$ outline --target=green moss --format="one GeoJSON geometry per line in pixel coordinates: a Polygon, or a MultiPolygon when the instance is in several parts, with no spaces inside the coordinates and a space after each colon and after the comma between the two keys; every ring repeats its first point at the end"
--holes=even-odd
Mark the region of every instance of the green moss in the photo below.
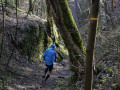
{"type": "Polygon", "coordinates": [[[106,70],[108,73],[113,71],[111,70],[113,69],[108,68],[106,68],[106,70]]]}
{"type": "Polygon", "coordinates": [[[27,12],[22,9],[18,8],[17,9],[18,11],[22,11],[21,12],[25,13],[27,12]]]}
{"type": "Polygon", "coordinates": [[[61,86],[65,84],[65,82],[63,81],[57,81],[57,83],[61,86]]]}
{"type": "Polygon", "coordinates": [[[47,45],[49,48],[52,43],[53,42],[51,38],[49,36],[47,39],[48,41],[47,45]]]}
{"type": "Polygon", "coordinates": [[[106,82],[106,78],[103,78],[102,80],[101,78],[99,82],[101,83],[105,83],[106,82]]]}
{"type": "Polygon", "coordinates": [[[46,32],[43,30],[41,30],[40,33],[40,37],[39,42],[35,50],[36,50],[33,58],[36,60],[40,60],[41,64],[42,62],[42,56],[45,50],[46,48],[47,50],[47,43],[49,42],[48,39],[46,32]]]}
{"type": "Polygon", "coordinates": [[[58,90],[69,90],[65,87],[63,87],[58,90]]]}
{"type": "Polygon", "coordinates": [[[56,51],[58,55],[57,56],[57,61],[60,61],[64,59],[62,58],[67,58],[68,56],[68,52],[66,48],[62,45],[57,42],[55,42],[56,47],[60,49],[56,51]]]}
{"type": "Polygon", "coordinates": [[[54,86],[59,88],[59,90],[67,90],[67,89],[66,85],[67,87],[65,80],[60,80],[56,82],[55,81],[54,86]]]}
{"type": "MultiPolygon", "coordinates": [[[[75,52],[77,51],[72,49],[72,47],[69,51],[69,53],[70,59],[72,63],[81,64],[84,66],[84,62],[80,55],[79,54],[79,53],[75,52]]],[[[75,66],[76,66],[76,65],[75,64],[75,66]]]]}
{"type": "Polygon", "coordinates": [[[25,55],[26,56],[27,55],[29,59],[29,61],[33,61],[40,60],[40,55],[43,54],[44,48],[45,43],[44,42],[45,38],[47,38],[47,36],[45,36],[45,31],[43,29],[41,24],[38,25],[37,23],[31,23],[23,25],[25,26],[25,30],[22,32],[23,34],[19,41],[18,45],[21,50],[21,53],[25,55]]]}
{"type": "Polygon", "coordinates": [[[48,33],[44,32],[44,49],[47,49],[47,45],[48,41],[47,34],[48,33]]]}
{"type": "Polygon", "coordinates": [[[67,87],[71,87],[72,85],[73,83],[74,85],[76,81],[77,83],[78,76],[74,74],[74,75],[70,77],[68,83],[67,87]]]}
{"type": "Polygon", "coordinates": [[[71,71],[78,72],[78,69],[73,66],[69,66],[69,68],[71,71]]]}
{"type": "Polygon", "coordinates": [[[71,71],[72,70],[76,75],[78,75],[79,77],[80,71],[78,68],[81,64],[81,68],[84,67],[84,62],[82,58],[81,58],[79,54],[78,56],[78,53],[70,51],[69,50],[70,62],[73,64],[69,66],[71,67],[69,67],[71,71]]]}
{"type": "Polygon", "coordinates": [[[2,86],[3,90],[8,89],[6,88],[10,85],[8,83],[3,80],[0,80],[0,85],[2,86]]]}
{"type": "Polygon", "coordinates": [[[16,7],[15,4],[15,0],[7,0],[7,6],[11,8],[15,8],[16,7]]]}
{"type": "Polygon", "coordinates": [[[77,44],[77,45],[85,54],[85,49],[83,47],[83,43],[81,39],[80,32],[79,32],[75,22],[71,11],[67,0],[60,0],[59,3],[60,1],[61,8],[63,13],[62,14],[64,23],[69,31],[75,44],[77,44]],[[64,7],[63,8],[63,6],[64,6],[64,7]]]}
{"type": "Polygon", "coordinates": [[[57,56],[57,61],[59,61],[63,60],[64,57],[67,57],[68,54],[66,48],[65,50],[64,44],[60,44],[59,41],[63,43],[63,41],[61,37],[62,36],[58,34],[60,34],[59,31],[56,26],[54,22],[52,22],[53,26],[53,29],[51,33],[51,39],[52,37],[54,41],[55,39],[54,43],[57,48],[58,48],[60,49],[56,51],[58,55],[57,56]]]}

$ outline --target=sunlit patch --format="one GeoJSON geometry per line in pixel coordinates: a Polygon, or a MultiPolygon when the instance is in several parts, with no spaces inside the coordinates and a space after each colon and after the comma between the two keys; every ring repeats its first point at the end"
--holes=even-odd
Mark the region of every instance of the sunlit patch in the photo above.
{"type": "Polygon", "coordinates": [[[25,86],[21,85],[19,85],[15,84],[15,87],[21,89],[25,90],[23,89],[25,89],[25,86]]]}

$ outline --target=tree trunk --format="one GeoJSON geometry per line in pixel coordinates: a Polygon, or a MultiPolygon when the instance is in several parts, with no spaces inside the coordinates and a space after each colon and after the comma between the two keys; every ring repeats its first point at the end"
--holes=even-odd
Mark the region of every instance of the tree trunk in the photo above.
{"type": "Polygon", "coordinates": [[[44,5],[43,1],[44,0],[41,0],[41,18],[43,15],[43,3],[44,5]]]}
{"type": "MultiPolygon", "coordinates": [[[[75,72],[74,78],[76,79],[74,79],[75,81],[79,78],[77,77],[80,76],[82,71],[83,71],[84,63],[84,57],[85,49],[83,45],[83,43],[81,39],[81,37],[75,22],[70,9],[69,5],[67,0],[47,0],[49,1],[51,6],[52,6],[52,14],[53,14],[56,25],[58,28],[60,32],[65,44],[67,48],[69,53],[70,59],[71,64],[70,69],[75,72]],[[80,67],[82,68],[79,68],[80,67]]],[[[81,77],[82,79],[82,76],[81,77]]],[[[74,84],[74,81],[73,82],[74,84]]]]}
{"type": "Polygon", "coordinates": [[[47,33],[51,38],[51,17],[52,19],[51,10],[51,6],[49,2],[49,0],[46,0],[47,10],[47,33]]]}
{"type": "Polygon", "coordinates": [[[5,8],[5,2],[4,4],[3,0],[1,0],[2,4],[2,7],[3,19],[2,32],[2,39],[0,52],[0,59],[1,59],[3,51],[4,38],[5,25],[5,15],[6,17],[5,8]]]}
{"type": "Polygon", "coordinates": [[[16,0],[16,34],[15,38],[17,42],[17,33],[18,31],[17,32],[18,28],[18,15],[17,17],[18,13],[17,9],[18,7],[18,0],[16,0]]]}
{"type": "Polygon", "coordinates": [[[93,80],[93,57],[94,51],[95,39],[96,35],[97,23],[98,19],[99,5],[99,0],[92,0],[91,16],[90,24],[90,28],[88,36],[88,40],[86,53],[85,66],[85,86],[84,90],[92,90],[93,80]]]}
{"type": "Polygon", "coordinates": [[[106,16],[108,13],[107,8],[107,4],[106,0],[104,0],[104,2],[105,12],[106,16]]]}
{"type": "Polygon", "coordinates": [[[5,8],[7,5],[7,0],[5,0],[5,8]]]}
{"type": "Polygon", "coordinates": [[[118,83],[120,83],[120,79],[119,72],[120,65],[119,58],[119,43],[116,39],[116,48],[117,48],[116,52],[117,56],[116,54],[117,58],[117,75],[118,83]]]}
{"type": "Polygon", "coordinates": [[[29,0],[29,7],[28,14],[31,14],[29,15],[33,14],[33,0],[29,0]]]}
{"type": "Polygon", "coordinates": [[[113,8],[114,0],[111,0],[111,6],[113,12],[113,8]]]}

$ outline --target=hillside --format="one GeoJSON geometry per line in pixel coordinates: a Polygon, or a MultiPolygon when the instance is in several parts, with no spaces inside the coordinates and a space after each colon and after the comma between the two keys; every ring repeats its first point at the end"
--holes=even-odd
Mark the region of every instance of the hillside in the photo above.
{"type": "MultiPolygon", "coordinates": [[[[19,2],[19,6],[17,9],[18,13],[17,14],[17,20],[16,17],[16,11],[15,0],[11,0],[10,3],[5,9],[5,27],[3,32],[3,17],[2,4],[0,0],[0,90],[84,90],[84,74],[85,66],[84,66],[86,54],[86,50],[88,37],[90,26],[90,11],[91,5],[85,0],[68,0],[70,8],[68,7],[62,7],[63,11],[66,10],[65,14],[64,12],[60,13],[55,1],[53,4],[49,3],[51,6],[47,6],[47,3],[43,0],[33,0],[33,13],[28,15],[29,5],[29,1],[27,0],[26,1],[22,0],[19,2]],[[53,42],[56,46],[55,50],[57,54],[57,62],[54,63],[53,71],[51,76],[46,83],[42,83],[42,76],[44,73],[45,66],[42,56],[45,50],[50,47],[53,42]],[[84,47],[84,52],[82,51],[81,47],[84,47]],[[66,18],[61,16],[63,15],[67,15],[66,18]],[[83,61],[79,61],[82,59],[79,57],[82,57],[83,61]],[[52,5],[55,6],[51,9],[52,5]],[[62,25],[66,23],[66,26],[62,25]],[[16,23],[18,19],[18,24],[16,23]],[[74,33],[75,29],[77,31],[74,33]],[[82,62],[83,68],[81,65],[82,62]],[[68,40],[67,42],[64,40],[68,40]],[[68,33],[67,31],[68,28],[68,33]]],[[[113,11],[112,8],[112,4],[110,0],[106,0],[106,2],[100,1],[99,16],[97,29],[95,46],[93,60],[93,90],[119,90],[120,86],[119,78],[120,72],[120,61],[119,63],[120,57],[120,1],[118,0],[114,1],[113,6],[113,11]]]]}
{"type": "MultiPolygon", "coordinates": [[[[46,48],[48,47],[49,48],[51,41],[49,40],[48,46],[44,48],[41,48],[45,46],[44,45],[43,41],[40,41],[44,39],[44,38],[47,39],[47,35],[46,38],[41,34],[44,34],[46,30],[45,26],[46,20],[40,18],[34,15],[32,15],[26,16],[26,13],[19,11],[18,12],[18,21],[17,40],[16,42],[14,38],[17,36],[15,35],[16,29],[16,24],[15,11],[9,8],[6,8],[6,14],[7,14],[5,22],[5,29],[4,34],[5,36],[4,41],[3,48],[5,48],[2,53],[2,55],[0,63],[0,89],[15,90],[49,90],[50,88],[53,89],[55,88],[55,85],[59,85],[60,84],[59,81],[64,79],[68,80],[67,79],[74,73],[69,70],[69,64],[67,50],[63,51],[65,52],[61,51],[64,47],[61,42],[61,47],[56,48],[58,52],[57,58],[58,62],[56,64],[55,62],[53,73],[51,77],[45,85],[43,84],[42,83],[42,76],[44,72],[45,67],[44,65],[41,57],[45,49],[46,48]],[[61,59],[59,55],[61,53],[61,54],[66,57],[61,61],[59,61],[61,59]],[[37,32],[33,33],[34,29],[37,32]],[[36,51],[34,48],[38,49],[37,50],[37,53],[36,51]],[[28,52],[28,49],[32,51],[28,52]],[[25,46],[24,43],[27,43],[25,46]],[[35,40],[38,39],[38,41],[35,40]],[[66,55],[63,54],[66,53],[66,55]],[[25,41],[20,41],[23,40],[25,41]],[[32,46],[29,45],[31,44],[32,46]],[[31,57],[28,56],[30,55],[31,57]]],[[[0,10],[0,20],[1,30],[2,28],[2,13],[0,10]]]]}

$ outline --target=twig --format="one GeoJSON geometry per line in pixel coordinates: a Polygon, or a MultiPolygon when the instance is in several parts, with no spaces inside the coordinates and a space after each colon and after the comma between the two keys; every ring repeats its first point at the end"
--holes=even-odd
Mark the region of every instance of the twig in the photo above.
{"type": "Polygon", "coordinates": [[[106,56],[109,55],[111,51],[110,51],[106,53],[98,60],[99,61],[94,64],[97,65],[101,63],[102,61],[103,63],[102,59],[106,56]]]}

